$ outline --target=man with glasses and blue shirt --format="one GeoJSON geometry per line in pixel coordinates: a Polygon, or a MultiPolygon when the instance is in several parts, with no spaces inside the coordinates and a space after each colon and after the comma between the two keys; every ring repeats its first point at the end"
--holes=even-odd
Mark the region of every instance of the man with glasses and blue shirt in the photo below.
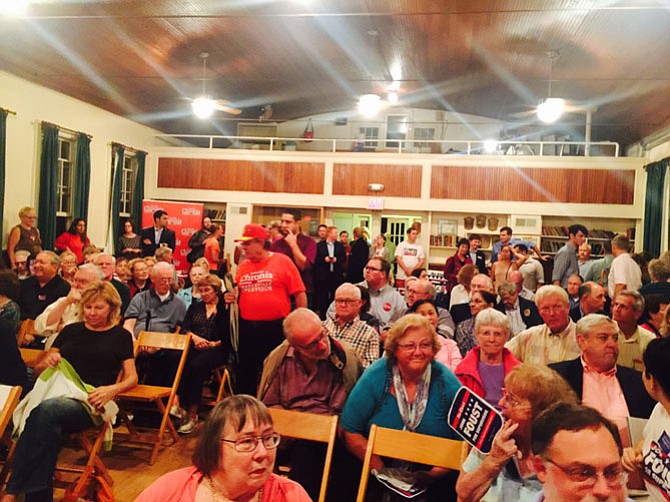
{"type": "Polygon", "coordinates": [[[626,496],[626,479],[621,461],[622,443],[616,426],[594,409],[574,404],[560,404],[542,413],[533,421],[531,436],[531,448],[535,456],[534,465],[538,478],[543,484],[543,490],[536,502],[618,502],[631,501],[626,496]]]}

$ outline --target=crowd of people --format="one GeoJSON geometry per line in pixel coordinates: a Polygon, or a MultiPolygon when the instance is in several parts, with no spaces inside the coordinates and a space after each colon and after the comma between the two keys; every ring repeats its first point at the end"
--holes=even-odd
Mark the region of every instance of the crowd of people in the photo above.
{"type": "MultiPolygon", "coordinates": [[[[32,207],[20,210],[21,224],[12,229],[7,252],[13,271],[0,271],[0,358],[0,384],[31,386],[14,338],[21,320],[34,320],[34,329],[21,343],[45,350],[35,375],[68,361],[83,380],[97,387],[83,403],[60,395],[38,403],[21,428],[13,470],[1,502],[13,502],[24,493],[27,500],[51,500],[51,480],[61,434],[91,426],[92,414],[139,381],[160,386],[172,380],[177,361],[171,352],[143,350],[134,358],[131,344],[141,331],[190,334],[192,344],[171,414],[180,434],[200,433],[192,467],[168,474],[146,489],[137,500],[300,500],[317,499],[324,447],[297,441],[285,446],[292,482],[272,474],[279,440],[266,407],[341,417],[328,500],[353,500],[372,425],[461,440],[446,418],[458,389],[464,384],[505,418],[488,456],[472,449],[459,474],[438,467],[396,463],[374,455],[371,469],[400,468],[414,472],[416,483],[428,488],[421,500],[507,501],[625,500],[627,471],[640,471],[654,501],[669,499],[670,349],[669,345],[670,261],[664,256],[648,263],[650,282],[643,284],[642,268],[630,255],[630,241],[620,234],[605,246],[611,256],[590,261],[586,227],[571,225],[567,242],[555,257],[551,281],[544,282],[544,257],[535,244],[512,238],[512,228],[503,227],[487,261],[479,234],[458,241],[456,253],[445,264],[444,281],[434,285],[426,276],[426,255],[419,241],[422,225],[414,223],[392,253],[383,234],[375,237],[371,246],[362,227],[349,233],[322,224],[316,239],[302,232],[300,210],[287,209],[270,225],[248,224],[237,238],[235,275],[222,255],[222,229],[207,219],[189,241],[189,277],[179,279],[171,262],[175,239],[164,210],[155,211],[153,225],[136,234],[131,221],[126,222],[114,256],[89,245],[85,221],[77,218],[56,243],[56,251],[43,250],[32,207]],[[220,402],[201,425],[200,399],[203,386],[214,369],[227,366],[237,395],[220,402]],[[628,427],[629,417],[650,419],[642,441],[632,442],[628,427]]],[[[372,483],[369,500],[387,500],[387,487],[372,483]]]]}

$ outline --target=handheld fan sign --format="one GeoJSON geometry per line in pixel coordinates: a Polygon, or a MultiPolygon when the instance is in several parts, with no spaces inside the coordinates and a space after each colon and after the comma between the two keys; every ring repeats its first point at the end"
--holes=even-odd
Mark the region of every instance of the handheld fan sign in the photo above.
{"type": "Polygon", "coordinates": [[[503,416],[486,401],[464,385],[456,394],[448,415],[449,425],[466,441],[482,453],[486,455],[490,452],[494,436],[503,425],[503,416]]]}

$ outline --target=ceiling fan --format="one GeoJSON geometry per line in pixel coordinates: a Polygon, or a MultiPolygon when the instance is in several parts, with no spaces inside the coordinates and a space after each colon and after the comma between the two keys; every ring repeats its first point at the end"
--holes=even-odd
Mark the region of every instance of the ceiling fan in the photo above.
{"type": "Polygon", "coordinates": [[[217,110],[234,115],[238,115],[242,112],[240,109],[230,106],[228,100],[220,99],[213,99],[208,96],[206,92],[206,64],[209,54],[206,52],[202,52],[198,55],[202,60],[203,67],[202,86],[202,95],[192,100],[191,104],[194,114],[199,118],[204,119],[210,117],[216,109],[217,110]]]}

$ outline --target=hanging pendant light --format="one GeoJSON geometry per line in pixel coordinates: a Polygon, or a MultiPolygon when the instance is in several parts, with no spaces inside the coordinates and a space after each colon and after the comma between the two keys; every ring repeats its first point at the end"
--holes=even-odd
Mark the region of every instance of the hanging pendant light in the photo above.
{"type": "Polygon", "coordinates": [[[542,122],[549,123],[553,123],[561,117],[565,110],[565,100],[561,98],[555,98],[551,97],[552,88],[553,68],[555,60],[559,57],[558,51],[551,51],[547,53],[550,60],[550,66],[548,86],[548,97],[544,100],[541,101],[536,110],[537,116],[542,122]]]}

